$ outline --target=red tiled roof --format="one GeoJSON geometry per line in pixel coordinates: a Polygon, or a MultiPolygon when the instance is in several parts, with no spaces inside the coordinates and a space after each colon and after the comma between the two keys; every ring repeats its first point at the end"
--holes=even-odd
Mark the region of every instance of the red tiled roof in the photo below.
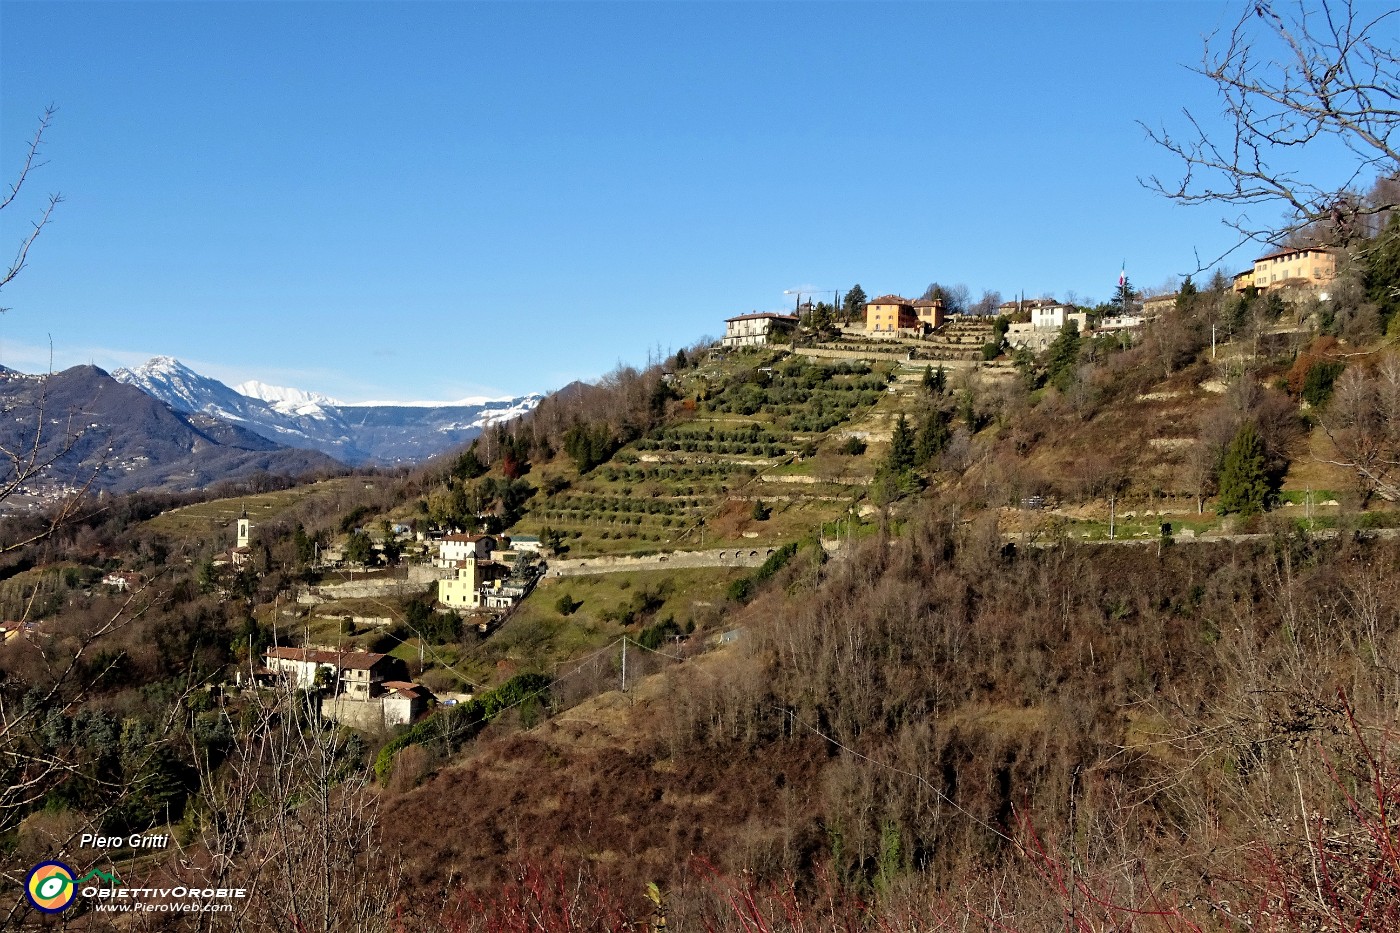
{"type": "Polygon", "coordinates": [[[871,300],[867,304],[894,304],[911,305],[910,300],[897,295],[889,294],[871,300]]]}
{"type": "Polygon", "coordinates": [[[422,696],[421,687],[414,683],[398,681],[386,681],[381,684],[386,689],[393,690],[410,699],[417,698],[422,696]]]}
{"type": "Polygon", "coordinates": [[[480,534],[465,534],[459,533],[457,534],[449,534],[443,538],[444,541],[459,542],[474,542],[486,539],[495,540],[495,536],[480,534]]]}

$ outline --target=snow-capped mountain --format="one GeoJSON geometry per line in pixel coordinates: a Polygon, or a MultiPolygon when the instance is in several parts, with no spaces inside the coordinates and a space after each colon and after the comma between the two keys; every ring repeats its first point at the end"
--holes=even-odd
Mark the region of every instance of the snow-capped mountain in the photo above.
{"type": "Polygon", "coordinates": [[[272,407],[284,414],[293,415],[322,416],[326,407],[336,407],[344,404],[325,395],[293,388],[274,386],[255,380],[239,383],[233,390],[242,395],[269,403],[272,407]]]}
{"type": "Polygon", "coordinates": [[[135,369],[117,369],[111,375],[116,381],[136,386],[179,411],[204,413],[237,423],[255,422],[267,418],[267,405],[259,399],[239,392],[218,381],[195,372],[173,357],[158,355],[135,369]]]}
{"type": "MultiPolygon", "coordinates": [[[[199,411],[181,411],[132,385],[122,385],[96,366],[86,365],[43,376],[26,376],[7,369],[0,376],[0,405],[15,416],[0,421],[0,448],[33,451],[37,462],[47,465],[3,504],[6,512],[45,507],[89,484],[92,491],[129,492],[144,489],[189,490],[258,473],[289,475],[336,471],[340,465],[320,452],[288,448],[226,419],[199,411]]],[[[169,378],[172,393],[198,394],[200,376],[171,366],[172,361],[156,361],[143,376],[150,381],[158,370],[169,378]]]]}
{"type": "Polygon", "coordinates": [[[133,385],[182,412],[202,412],[231,422],[283,445],[318,450],[349,464],[417,462],[454,448],[479,435],[486,427],[530,411],[544,397],[538,393],[506,399],[467,398],[458,403],[374,403],[346,404],[321,394],[249,381],[234,388],[197,373],[171,357],[157,357],[134,369],[119,369],[111,375],[120,382],[133,385]]]}

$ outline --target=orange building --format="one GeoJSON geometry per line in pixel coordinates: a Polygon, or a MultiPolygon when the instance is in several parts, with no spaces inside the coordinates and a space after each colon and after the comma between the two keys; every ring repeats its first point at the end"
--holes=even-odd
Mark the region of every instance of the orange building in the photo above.
{"type": "MultiPolygon", "coordinates": [[[[1325,248],[1309,247],[1277,250],[1255,260],[1251,285],[1262,291],[1281,286],[1321,286],[1333,280],[1337,274],[1337,254],[1325,248]]],[[[1240,290],[1239,277],[1236,277],[1236,289],[1240,290]]]]}
{"type": "Polygon", "coordinates": [[[895,295],[885,295],[870,301],[866,306],[865,322],[867,332],[878,333],[893,333],[898,330],[915,329],[921,325],[912,301],[895,295]]]}

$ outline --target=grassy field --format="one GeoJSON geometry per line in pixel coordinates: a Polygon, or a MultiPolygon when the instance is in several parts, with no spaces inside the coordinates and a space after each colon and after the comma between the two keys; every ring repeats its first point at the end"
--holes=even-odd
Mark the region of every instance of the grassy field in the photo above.
{"type": "Polygon", "coordinates": [[[290,509],[314,497],[339,495],[361,480],[353,477],[339,477],[289,489],[205,502],[167,511],[145,523],[151,530],[174,536],[205,535],[212,531],[232,524],[246,510],[248,516],[254,523],[276,519],[290,509]]]}
{"type": "Polygon", "coordinates": [[[697,636],[722,628],[722,610],[726,601],[725,592],[731,581],[751,571],[744,568],[691,568],[618,572],[592,576],[545,579],[503,627],[471,653],[470,666],[484,677],[499,666],[552,671],[555,665],[611,643],[627,632],[635,637],[643,628],[670,619],[682,631],[693,626],[697,636]],[[566,595],[574,609],[566,616],[558,604],[566,595]]]}

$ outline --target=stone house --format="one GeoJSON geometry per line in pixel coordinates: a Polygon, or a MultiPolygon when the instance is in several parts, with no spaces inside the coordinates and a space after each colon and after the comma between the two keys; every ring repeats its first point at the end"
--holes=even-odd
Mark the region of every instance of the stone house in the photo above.
{"type": "Polygon", "coordinates": [[[430,695],[424,687],[400,678],[406,672],[402,661],[382,654],[359,651],[341,652],[310,648],[269,648],[264,656],[267,672],[275,679],[284,679],[300,689],[312,689],[322,684],[321,713],[330,720],[368,731],[383,731],[392,726],[411,723],[425,708],[430,695]]]}
{"type": "Polygon", "coordinates": [[[725,319],[726,331],[721,343],[725,347],[759,346],[777,342],[778,338],[790,336],[798,327],[798,318],[794,315],[784,315],[773,313],[755,313],[725,319]]]}

